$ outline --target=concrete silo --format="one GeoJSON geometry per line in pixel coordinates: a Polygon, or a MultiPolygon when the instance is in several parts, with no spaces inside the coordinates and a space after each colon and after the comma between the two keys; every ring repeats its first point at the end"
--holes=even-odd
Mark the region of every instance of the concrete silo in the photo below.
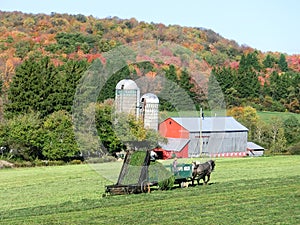
{"type": "Polygon", "coordinates": [[[141,106],[141,116],[143,120],[144,124],[144,127],[150,129],[158,130],[158,126],[159,108],[158,110],[159,105],[159,101],[158,97],[154,94],[150,93],[145,93],[141,98],[140,104],[141,106]]]}
{"type": "Polygon", "coordinates": [[[120,81],[119,81],[117,85],[116,84],[115,100],[116,112],[120,113],[122,112],[135,115],[137,118],[139,115],[139,108],[140,90],[134,81],[129,79],[124,79],[120,81]]]}

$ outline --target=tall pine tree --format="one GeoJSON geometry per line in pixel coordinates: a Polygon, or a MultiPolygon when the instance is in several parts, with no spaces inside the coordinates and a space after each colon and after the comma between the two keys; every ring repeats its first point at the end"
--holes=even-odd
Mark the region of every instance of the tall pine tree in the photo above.
{"type": "Polygon", "coordinates": [[[58,73],[57,68],[55,68],[48,57],[45,57],[39,60],[31,58],[25,61],[18,67],[17,66],[15,77],[14,75],[8,94],[9,103],[6,106],[6,111],[8,116],[19,114],[26,113],[30,111],[39,111],[43,117],[44,116],[52,112],[51,108],[53,103],[48,102],[50,93],[49,92],[58,73]]]}
{"type": "Polygon", "coordinates": [[[282,72],[287,72],[288,70],[288,66],[285,55],[284,54],[280,54],[279,61],[278,60],[278,65],[279,67],[282,72]]]}
{"type": "Polygon", "coordinates": [[[55,67],[51,62],[49,57],[41,57],[40,59],[30,58],[22,63],[16,70],[16,74],[13,78],[8,94],[9,101],[6,107],[7,116],[12,116],[18,114],[26,113],[32,111],[40,112],[41,116],[44,117],[58,110],[66,110],[70,112],[73,102],[75,92],[78,82],[88,65],[86,61],[69,61],[59,67],[55,67]]]}
{"type": "Polygon", "coordinates": [[[239,67],[237,77],[237,84],[236,88],[241,98],[254,98],[259,96],[260,92],[260,84],[258,78],[258,71],[260,68],[259,62],[258,61],[257,54],[253,53],[248,53],[245,57],[245,55],[242,56],[239,67]]]}

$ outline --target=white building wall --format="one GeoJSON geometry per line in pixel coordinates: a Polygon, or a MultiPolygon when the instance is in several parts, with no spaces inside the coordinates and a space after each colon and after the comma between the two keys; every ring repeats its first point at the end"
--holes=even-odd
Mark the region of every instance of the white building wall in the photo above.
{"type": "Polygon", "coordinates": [[[139,90],[135,89],[116,89],[116,90],[115,100],[116,112],[120,113],[122,112],[135,115],[138,116],[139,112],[138,108],[139,94],[140,96],[139,90]]]}
{"type": "Polygon", "coordinates": [[[152,129],[156,131],[158,130],[159,112],[159,100],[157,96],[155,94],[151,93],[146,93],[141,97],[140,101],[141,117],[143,121],[145,129],[152,129]]]}
{"type": "Polygon", "coordinates": [[[158,110],[159,104],[157,103],[146,103],[143,113],[144,127],[149,129],[153,129],[157,131],[158,129],[158,124],[159,108],[158,110]]]}
{"type": "MultiPolygon", "coordinates": [[[[235,152],[246,152],[247,148],[247,138],[248,134],[245,130],[244,132],[232,132],[202,133],[202,154],[208,155],[220,153],[235,152]]],[[[200,132],[190,133],[189,154],[189,157],[196,157],[200,155],[200,132]]]]}

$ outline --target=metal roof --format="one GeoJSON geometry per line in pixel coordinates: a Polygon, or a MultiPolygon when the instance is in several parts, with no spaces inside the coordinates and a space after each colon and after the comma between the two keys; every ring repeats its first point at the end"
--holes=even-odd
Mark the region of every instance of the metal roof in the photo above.
{"type": "Polygon", "coordinates": [[[168,142],[166,144],[164,143],[160,143],[161,148],[168,151],[174,151],[179,152],[188,144],[190,140],[188,139],[172,138],[167,138],[168,142]]]}
{"type": "Polygon", "coordinates": [[[190,132],[200,132],[200,118],[202,121],[202,132],[235,132],[248,131],[248,129],[237,121],[232,117],[206,117],[202,118],[196,117],[171,117],[172,121],[173,120],[186,129],[190,132]]]}
{"type": "Polygon", "coordinates": [[[254,150],[264,150],[264,148],[252,142],[247,142],[247,149],[254,150]]]}
{"type": "Polygon", "coordinates": [[[133,80],[128,79],[124,79],[120,81],[119,81],[116,86],[116,89],[121,89],[130,90],[134,89],[135,90],[139,89],[137,85],[133,80]]]}
{"type": "Polygon", "coordinates": [[[154,103],[158,104],[159,103],[159,99],[158,98],[155,94],[151,93],[147,93],[145,94],[140,98],[142,102],[143,97],[146,101],[146,103],[154,103]]]}

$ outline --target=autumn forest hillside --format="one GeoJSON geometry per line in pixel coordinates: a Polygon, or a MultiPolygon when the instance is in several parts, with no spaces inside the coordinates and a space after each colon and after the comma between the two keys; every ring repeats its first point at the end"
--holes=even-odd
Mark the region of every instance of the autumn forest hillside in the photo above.
{"type": "Polygon", "coordinates": [[[71,60],[85,60],[90,63],[97,58],[101,58],[101,54],[123,44],[145,40],[156,40],[160,42],[173,42],[188,48],[203,59],[202,64],[202,70],[213,71],[222,88],[223,93],[227,93],[226,101],[229,106],[251,103],[256,108],[269,110],[299,112],[299,89],[297,85],[300,69],[300,55],[285,55],[278,52],[269,52],[265,53],[247,46],[240,46],[233,40],[226,39],[217,33],[209,29],[201,28],[183,27],[176,25],[168,25],[142,22],[133,18],[127,19],[121,19],[116,17],[100,19],[91,16],[50,13],[52,15],[40,14],[27,14],[19,12],[0,12],[0,69],[3,86],[2,91],[6,93],[16,71],[17,66],[32,58],[49,57],[53,66],[60,66],[71,60]],[[254,86],[252,91],[246,90],[254,86]],[[275,107],[268,107],[274,103],[275,107]]]}
{"type": "MultiPolygon", "coordinates": [[[[245,45],[240,45],[233,40],[229,40],[212,30],[199,27],[187,27],[138,21],[134,18],[124,19],[113,17],[100,19],[92,16],[51,13],[50,15],[42,14],[27,14],[20,12],[0,12],[0,145],[15,150],[12,154],[27,160],[37,159],[66,159],[71,158],[79,152],[72,129],[72,119],[71,112],[77,85],[84,72],[91,68],[92,63],[104,63],[106,53],[123,45],[148,40],[154,42],[153,49],[166,43],[174,43],[195,55],[191,58],[188,54],[178,58],[178,52],[165,48],[159,49],[161,55],[169,57],[170,61],[166,62],[146,61],[126,66],[113,74],[106,82],[99,95],[95,119],[98,134],[103,141],[103,146],[111,152],[115,152],[125,148],[111,128],[112,124],[110,113],[113,103],[115,85],[120,79],[130,78],[134,79],[143,75],[154,78],[161,70],[166,78],[176,84],[172,93],[165,93],[174,99],[160,101],[160,110],[175,111],[177,102],[185,102],[176,92],[177,86],[186,92],[196,106],[209,110],[208,95],[218,100],[220,92],[224,98],[224,107],[239,111],[239,107],[250,107],[257,110],[300,113],[300,55],[289,55],[278,52],[263,52],[245,45]],[[199,83],[194,73],[179,66],[192,62],[197,66],[194,70],[202,70],[204,77],[199,83]]],[[[285,143],[278,136],[279,131],[274,130],[275,136],[269,133],[269,126],[265,131],[264,138],[251,136],[260,143],[266,142],[268,147],[275,146],[275,142],[285,143]]],[[[285,134],[290,144],[299,142],[292,137],[299,131],[300,124],[296,124],[296,129],[293,134],[285,134]]],[[[86,147],[90,151],[95,145],[92,141],[85,139],[86,147]]],[[[251,133],[256,134],[258,122],[256,121],[251,133]]],[[[142,129],[142,125],[132,122],[136,128],[142,129]]],[[[147,59],[146,53],[140,57],[147,59]]],[[[286,150],[286,144],[281,149],[286,150]]],[[[93,149],[94,153],[100,149],[93,149]]],[[[286,130],[290,130],[287,125],[286,130]]]]}

